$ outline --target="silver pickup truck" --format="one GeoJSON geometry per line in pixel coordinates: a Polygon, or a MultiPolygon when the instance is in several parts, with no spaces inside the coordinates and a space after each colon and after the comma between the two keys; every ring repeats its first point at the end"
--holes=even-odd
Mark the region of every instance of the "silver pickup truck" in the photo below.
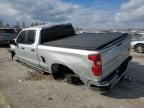
{"type": "Polygon", "coordinates": [[[51,73],[56,80],[58,77],[69,78],[78,78],[85,84],[90,87],[102,88],[111,88],[125,75],[128,64],[132,57],[130,55],[130,42],[128,34],[116,33],[94,33],[76,34],[71,24],[63,24],[59,25],[47,26],[49,25],[33,27],[24,29],[20,32],[16,39],[10,42],[12,50],[16,53],[17,60],[26,64],[41,71],[51,73]]]}

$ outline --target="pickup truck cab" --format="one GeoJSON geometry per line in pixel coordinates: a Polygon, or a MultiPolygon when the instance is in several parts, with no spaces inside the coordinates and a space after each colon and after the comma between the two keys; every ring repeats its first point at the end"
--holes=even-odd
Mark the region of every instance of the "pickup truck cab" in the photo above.
{"type": "Polygon", "coordinates": [[[78,78],[85,84],[90,87],[105,88],[109,87],[111,88],[125,75],[128,64],[132,57],[129,55],[130,49],[130,42],[128,34],[116,33],[96,33],[80,34],[76,35],[74,30],[71,24],[62,24],[60,25],[49,26],[47,25],[28,28],[22,30],[14,41],[15,42],[11,42],[11,47],[16,54],[18,61],[22,62],[32,67],[40,70],[46,72],[50,73],[56,78],[60,76],[66,77],[68,75],[74,76],[78,78]]]}

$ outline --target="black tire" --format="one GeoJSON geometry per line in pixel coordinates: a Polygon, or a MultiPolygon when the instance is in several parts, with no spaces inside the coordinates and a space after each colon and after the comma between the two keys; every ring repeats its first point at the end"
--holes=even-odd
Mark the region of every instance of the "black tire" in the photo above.
{"type": "Polygon", "coordinates": [[[140,53],[144,53],[144,44],[137,44],[134,48],[135,52],[140,53]]]}

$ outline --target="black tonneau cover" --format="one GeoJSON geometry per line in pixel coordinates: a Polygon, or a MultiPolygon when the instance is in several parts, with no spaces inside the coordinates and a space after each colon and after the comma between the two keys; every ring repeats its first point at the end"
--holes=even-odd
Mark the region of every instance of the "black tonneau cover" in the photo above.
{"type": "Polygon", "coordinates": [[[83,49],[90,50],[97,50],[101,49],[105,47],[109,44],[115,41],[128,36],[127,34],[119,33],[85,33],[87,34],[83,34],[75,35],[70,37],[66,37],[64,38],[51,41],[43,43],[42,45],[51,46],[61,47],[66,48],[83,49]]]}

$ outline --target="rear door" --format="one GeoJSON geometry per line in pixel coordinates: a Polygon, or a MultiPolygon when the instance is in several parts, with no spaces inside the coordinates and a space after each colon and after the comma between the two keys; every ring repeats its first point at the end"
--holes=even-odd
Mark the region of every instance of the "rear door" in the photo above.
{"type": "Polygon", "coordinates": [[[25,47],[26,57],[26,61],[31,64],[38,67],[39,66],[39,62],[37,54],[37,45],[35,41],[36,39],[36,30],[28,30],[27,33],[25,47]]]}

